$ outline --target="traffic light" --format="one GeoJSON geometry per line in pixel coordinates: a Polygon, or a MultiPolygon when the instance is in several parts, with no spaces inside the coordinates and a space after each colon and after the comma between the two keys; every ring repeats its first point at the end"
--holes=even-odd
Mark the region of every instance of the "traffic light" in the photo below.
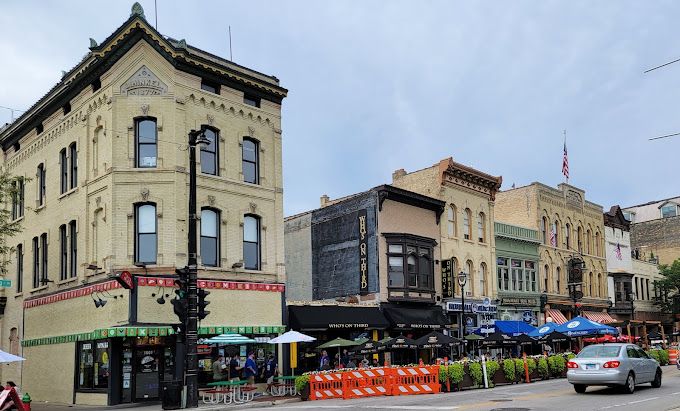
{"type": "Polygon", "coordinates": [[[199,288],[197,292],[198,292],[198,321],[202,320],[207,317],[210,313],[210,311],[206,311],[205,309],[208,304],[210,304],[210,301],[206,301],[206,297],[211,293],[201,288],[199,288]]]}
{"type": "Polygon", "coordinates": [[[188,267],[175,269],[179,277],[180,278],[175,279],[174,284],[178,287],[174,292],[176,297],[170,302],[173,306],[173,311],[180,321],[181,324],[185,324],[187,319],[188,311],[188,300],[187,296],[188,292],[188,267]]]}

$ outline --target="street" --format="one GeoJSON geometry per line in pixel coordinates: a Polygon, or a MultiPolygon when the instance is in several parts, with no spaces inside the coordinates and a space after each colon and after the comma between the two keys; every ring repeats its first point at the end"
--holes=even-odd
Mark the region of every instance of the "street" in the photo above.
{"type": "MultiPolygon", "coordinates": [[[[647,384],[637,387],[633,395],[622,394],[616,389],[604,387],[589,387],[585,394],[576,394],[571,385],[564,379],[536,382],[529,385],[519,385],[501,386],[488,390],[471,390],[458,393],[431,395],[380,397],[352,400],[329,400],[288,404],[274,407],[277,411],[290,410],[335,410],[354,409],[377,410],[473,410],[477,411],[502,410],[506,411],[575,410],[649,410],[662,411],[680,408],[680,373],[675,366],[665,366],[664,371],[664,380],[661,389],[653,389],[647,384]]],[[[256,409],[270,409],[273,407],[253,408],[256,409]]]]}

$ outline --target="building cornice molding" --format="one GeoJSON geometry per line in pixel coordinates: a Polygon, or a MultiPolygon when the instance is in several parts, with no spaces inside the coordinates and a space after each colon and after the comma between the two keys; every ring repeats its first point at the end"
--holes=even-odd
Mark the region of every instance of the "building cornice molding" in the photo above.
{"type": "Polygon", "coordinates": [[[500,188],[502,183],[502,176],[497,177],[487,174],[475,169],[453,161],[452,157],[440,161],[438,165],[439,169],[438,177],[440,185],[447,185],[455,187],[463,187],[484,195],[490,200],[494,202],[496,194],[500,188]]]}

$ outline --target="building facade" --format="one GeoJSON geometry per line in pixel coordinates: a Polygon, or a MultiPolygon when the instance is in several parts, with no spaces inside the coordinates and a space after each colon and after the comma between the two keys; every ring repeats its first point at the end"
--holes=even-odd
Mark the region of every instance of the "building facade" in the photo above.
{"type": "Polygon", "coordinates": [[[675,197],[662,200],[654,201],[639,205],[628,207],[622,210],[625,216],[631,223],[631,242],[638,259],[654,263],[670,265],[680,257],[680,197],[675,197]]]}
{"type": "MultiPolygon", "coordinates": [[[[2,349],[22,355],[27,361],[2,367],[2,379],[22,381],[22,390],[30,392],[34,399],[59,403],[114,404],[158,398],[160,381],[172,376],[177,317],[173,313],[175,269],[187,264],[188,166],[187,135],[190,130],[203,128],[210,143],[198,149],[197,207],[199,211],[199,287],[209,290],[210,314],[200,324],[200,338],[230,330],[265,339],[281,332],[285,273],[284,267],[281,147],[281,103],[287,92],[275,79],[159,34],[146,20],[140,4],[134,4],[130,18],[99,45],[92,39],[89,53],[54,88],[0,134],[4,167],[15,175],[30,178],[12,207],[13,217],[23,223],[24,231],[11,239],[17,246],[9,257],[12,288],[2,290],[8,302],[2,321],[2,349]],[[126,271],[126,288],[112,278],[126,271]]],[[[202,347],[200,383],[209,382],[210,347],[202,347]]],[[[268,343],[247,348],[269,351],[268,343]]]]}
{"type": "Polygon", "coordinates": [[[608,212],[604,213],[605,243],[608,279],[608,298],[613,304],[609,312],[616,320],[627,321],[634,319],[634,303],[635,297],[633,285],[633,279],[634,273],[632,259],[633,254],[630,241],[630,223],[618,206],[613,206],[608,212]]]}
{"type": "Polygon", "coordinates": [[[496,193],[502,182],[502,177],[495,177],[459,163],[449,157],[430,167],[409,173],[402,169],[393,172],[393,185],[439,199],[446,204],[446,209],[442,217],[443,222],[440,226],[441,247],[442,259],[450,261],[450,274],[452,278],[445,279],[449,285],[443,303],[456,325],[454,335],[458,336],[459,328],[458,321],[464,307],[466,331],[470,331],[495,319],[497,308],[495,303],[496,287],[494,263],[496,259],[493,225],[494,219],[494,201],[496,193]],[[467,274],[467,282],[465,286],[465,307],[462,306],[461,289],[456,280],[456,274],[462,271],[467,274]]]}
{"type": "Polygon", "coordinates": [[[604,322],[612,319],[605,313],[608,307],[607,274],[604,246],[604,231],[602,207],[586,200],[584,191],[571,185],[560,184],[557,189],[535,182],[529,185],[497,193],[495,211],[497,220],[537,230],[540,242],[538,250],[540,258],[539,273],[541,291],[546,294],[546,318],[556,322],[562,322],[576,314],[582,314],[604,322]],[[575,302],[570,296],[568,285],[568,261],[576,257],[584,262],[583,281],[576,291],[582,292],[583,297],[575,302]]]}
{"type": "Polygon", "coordinates": [[[494,227],[496,250],[496,272],[498,311],[498,319],[522,321],[537,327],[542,309],[540,302],[539,259],[538,247],[539,243],[537,230],[512,225],[499,222],[495,222],[494,227]]]}
{"type": "Polygon", "coordinates": [[[387,184],[334,201],[322,196],[321,208],[285,218],[286,259],[289,313],[288,323],[295,329],[316,334],[320,342],[339,336],[345,338],[367,337],[375,340],[404,333],[416,338],[434,329],[446,329],[450,324],[440,305],[442,289],[440,270],[440,221],[445,202],[387,184]]]}

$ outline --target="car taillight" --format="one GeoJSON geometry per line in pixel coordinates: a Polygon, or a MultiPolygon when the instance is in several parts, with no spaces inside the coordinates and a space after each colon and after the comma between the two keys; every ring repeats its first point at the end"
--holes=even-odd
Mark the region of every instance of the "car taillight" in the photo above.
{"type": "Polygon", "coordinates": [[[620,362],[618,361],[607,361],[603,366],[603,368],[618,368],[620,364],[620,362]]]}
{"type": "Polygon", "coordinates": [[[578,364],[572,361],[570,361],[567,363],[567,367],[570,369],[574,369],[579,368],[578,364]]]}

